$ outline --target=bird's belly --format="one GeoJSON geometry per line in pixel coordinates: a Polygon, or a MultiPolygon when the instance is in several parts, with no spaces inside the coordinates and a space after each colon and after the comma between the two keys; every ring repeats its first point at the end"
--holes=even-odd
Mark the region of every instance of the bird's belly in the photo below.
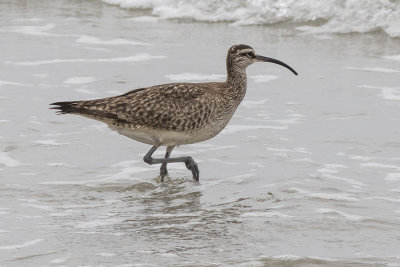
{"type": "Polygon", "coordinates": [[[162,130],[142,128],[138,129],[127,128],[123,127],[110,126],[110,128],[116,131],[120,134],[130,138],[139,142],[151,145],[168,146],[174,146],[191,143],[190,140],[193,137],[189,134],[175,131],[162,130]]]}
{"type": "Polygon", "coordinates": [[[221,132],[224,127],[219,125],[213,125],[215,126],[210,126],[199,129],[190,133],[190,138],[186,144],[190,144],[204,141],[208,140],[216,136],[220,132],[221,132]]]}
{"type": "Polygon", "coordinates": [[[200,129],[194,130],[186,133],[182,132],[166,130],[144,128],[136,129],[112,125],[108,125],[111,129],[116,131],[120,134],[130,138],[139,142],[151,145],[168,146],[176,146],[186,144],[190,144],[199,142],[207,140],[217,135],[224,127],[214,125],[214,127],[207,127],[200,129]]]}

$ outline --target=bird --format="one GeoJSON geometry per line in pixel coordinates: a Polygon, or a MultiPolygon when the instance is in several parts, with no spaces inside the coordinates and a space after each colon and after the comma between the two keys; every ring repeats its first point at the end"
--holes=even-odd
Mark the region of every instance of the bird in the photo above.
{"type": "Polygon", "coordinates": [[[189,83],[170,83],[135,89],[121,95],[91,100],[59,102],[51,103],[51,109],[57,110],[57,114],[76,114],[105,123],[113,130],[126,137],[152,146],[142,159],[149,164],[161,164],[160,171],[161,183],[168,174],[167,163],[185,162],[187,169],[191,171],[193,179],[199,183],[199,166],[191,156],[177,157],[170,157],[172,151],[176,146],[191,144],[208,140],[214,137],[222,131],[231,119],[246,93],[247,83],[246,68],[256,62],[268,62],[278,64],[290,70],[293,74],[299,75],[294,69],[285,63],[276,59],[256,54],[254,49],[248,45],[238,44],[229,48],[226,58],[227,77],[225,82],[189,83]],[[153,153],[161,146],[166,146],[166,152],[164,158],[152,158],[153,153]]]}

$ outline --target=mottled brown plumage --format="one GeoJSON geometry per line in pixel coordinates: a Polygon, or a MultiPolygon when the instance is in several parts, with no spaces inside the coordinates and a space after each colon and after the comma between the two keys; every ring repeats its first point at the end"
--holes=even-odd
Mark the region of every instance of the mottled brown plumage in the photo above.
{"type": "MultiPolygon", "coordinates": [[[[141,142],[153,145],[154,151],[150,150],[145,161],[151,164],[158,163],[163,163],[161,173],[162,177],[166,175],[166,163],[177,161],[168,157],[174,146],[193,143],[203,141],[211,138],[218,134],[227,124],[245,95],[247,82],[246,73],[246,67],[257,61],[273,62],[285,66],[297,74],[292,68],[277,60],[256,55],[251,47],[244,45],[235,45],[229,49],[227,57],[227,82],[193,83],[178,83],[166,84],[133,90],[123,95],[100,99],[85,101],[59,102],[53,103],[61,114],[70,113],[82,115],[106,123],[113,129],[124,135],[141,142]],[[151,155],[159,146],[168,146],[168,152],[164,161],[156,162],[156,158],[152,160],[151,155]]],[[[197,165],[190,157],[180,158],[193,173],[194,178],[198,180],[198,170],[197,165]]]]}
{"type": "MultiPolygon", "coordinates": [[[[228,114],[233,112],[236,107],[232,105],[236,96],[225,83],[180,83],[176,84],[167,84],[134,90],[119,96],[101,99],[86,101],[78,101],[69,103],[72,110],[65,113],[74,113],[83,115],[106,123],[111,127],[125,127],[133,130],[140,129],[174,131],[190,134],[210,125],[225,125],[225,119],[228,114]]],[[[153,140],[160,145],[180,145],[180,143],[172,144],[164,144],[162,140],[153,140]]]]}

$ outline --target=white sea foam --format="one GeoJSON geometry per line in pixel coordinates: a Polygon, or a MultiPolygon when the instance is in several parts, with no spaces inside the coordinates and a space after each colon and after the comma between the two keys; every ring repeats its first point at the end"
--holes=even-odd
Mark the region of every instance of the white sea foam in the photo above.
{"type": "Polygon", "coordinates": [[[146,1],[140,0],[103,0],[103,2],[119,6],[123,8],[151,9],[152,15],[164,19],[190,19],[209,22],[232,22],[236,25],[274,24],[284,22],[292,22],[309,25],[298,27],[299,30],[314,33],[334,33],[365,32],[382,30],[392,37],[400,36],[400,5],[399,1],[375,0],[366,0],[362,1],[352,0],[339,1],[335,0],[322,1],[306,0],[295,1],[289,0],[267,0],[249,1],[233,0],[229,1],[219,0],[205,0],[201,1],[191,0],[186,1],[172,0],[150,0],[146,1]],[[319,26],[310,26],[316,21],[324,22],[319,26]]]}
{"type": "Polygon", "coordinates": [[[54,217],[59,217],[72,216],[70,215],[77,212],[73,210],[68,210],[64,212],[53,212],[48,214],[49,216],[54,217]]]}
{"type": "Polygon", "coordinates": [[[190,73],[186,72],[188,73],[172,74],[171,74],[164,76],[172,81],[221,81],[225,79],[227,75],[217,74],[208,74],[194,73],[190,73]]]}
{"type": "Polygon", "coordinates": [[[91,181],[51,181],[47,182],[42,182],[38,184],[51,185],[80,185],[85,184],[91,181]]]}
{"type": "Polygon", "coordinates": [[[86,84],[94,82],[96,79],[94,77],[86,76],[81,76],[79,77],[73,77],[69,78],[62,83],[66,84],[70,84],[72,85],[81,84],[86,84]]]}
{"type": "Polygon", "coordinates": [[[400,55],[392,55],[390,56],[384,56],[384,58],[392,60],[395,60],[400,61],[400,55]]]}
{"type": "MultiPolygon", "coordinates": [[[[309,260],[307,259],[314,260],[329,261],[333,262],[338,260],[336,259],[323,257],[317,256],[311,256],[303,257],[295,255],[278,255],[274,256],[262,256],[261,258],[265,259],[268,258],[275,260],[284,261],[295,261],[303,259],[304,260],[309,260]]],[[[265,266],[265,264],[261,265],[264,266],[265,266]]]]}
{"type": "Polygon", "coordinates": [[[367,162],[367,161],[376,160],[381,160],[396,161],[400,161],[400,157],[376,157],[356,155],[349,155],[345,153],[341,152],[337,155],[344,156],[348,155],[350,159],[352,159],[367,162]]]}
{"type": "Polygon", "coordinates": [[[24,34],[28,35],[45,36],[49,36],[54,34],[49,33],[47,32],[55,27],[55,25],[53,24],[47,24],[45,25],[39,26],[35,25],[23,26],[13,26],[0,29],[0,31],[12,32],[24,34]]]}
{"type": "Polygon", "coordinates": [[[340,169],[344,168],[345,166],[342,165],[338,166],[331,164],[324,164],[324,168],[321,168],[316,171],[323,174],[331,174],[340,172],[340,169]]]}
{"type": "Polygon", "coordinates": [[[159,18],[155,16],[138,16],[140,17],[135,17],[128,19],[136,22],[155,22],[159,21],[159,18]]]}
{"type": "Polygon", "coordinates": [[[281,213],[282,212],[246,212],[242,214],[241,213],[241,217],[265,217],[269,218],[273,217],[284,218],[293,218],[294,216],[289,215],[281,213]]]}
{"type": "Polygon", "coordinates": [[[101,47],[103,48],[97,47],[87,46],[83,46],[82,49],[92,50],[97,51],[106,52],[110,52],[111,50],[112,49],[101,47]]]}
{"type": "Polygon", "coordinates": [[[356,180],[344,177],[339,176],[333,174],[336,174],[343,170],[348,168],[349,167],[341,164],[324,164],[324,167],[317,170],[318,173],[320,173],[320,176],[326,178],[345,182],[351,185],[356,188],[357,188],[365,186],[367,185],[363,183],[356,180]]]}
{"type": "Polygon", "coordinates": [[[326,214],[338,214],[346,218],[347,219],[354,221],[359,221],[365,218],[362,216],[350,214],[345,213],[341,211],[336,210],[328,208],[319,208],[321,209],[317,209],[316,212],[326,214]]]}
{"type": "Polygon", "coordinates": [[[299,147],[297,148],[288,149],[284,148],[265,148],[270,151],[283,152],[292,152],[299,153],[310,154],[312,153],[306,150],[308,149],[299,147]]]}
{"type": "Polygon", "coordinates": [[[108,40],[101,40],[98,38],[92,36],[82,35],[76,40],[76,42],[81,43],[91,44],[104,45],[149,45],[147,43],[132,40],[122,39],[121,38],[108,40]]]}
{"type": "Polygon", "coordinates": [[[280,77],[273,75],[252,75],[248,77],[255,83],[263,83],[272,81],[277,79],[280,77]]]}
{"type": "Polygon", "coordinates": [[[39,22],[44,20],[40,18],[17,18],[19,19],[15,19],[15,21],[22,21],[35,22],[39,22]]]}
{"type": "Polygon", "coordinates": [[[27,122],[38,125],[43,125],[43,123],[37,120],[39,119],[35,116],[31,116],[30,118],[32,119],[27,122]]]}
{"type": "Polygon", "coordinates": [[[103,183],[114,182],[120,179],[130,179],[135,178],[131,175],[134,174],[139,173],[151,170],[150,168],[134,167],[130,167],[132,168],[126,168],[122,169],[119,173],[115,174],[100,175],[105,178],[103,178],[95,180],[75,181],[68,180],[64,181],[61,180],[57,181],[48,181],[39,183],[39,184],[48,185],[79,185],[92,186],[96,186],[103,183]]]}
{"type": "Polygon", "coordinates": [[[37,199],[31,198],[22,198],[17,200],[19,200],[19,201],[31,203],[36,203],[39,201],[37,199]]]}
{"type": "Polygon", "coordinates": [[[265,106],[265,103],[269,100],[267,99],[263,99],[259,100],[244,100],[241,104],[242,106],[247,108],[260,107],[265,106]]]}
{"type": "Polygon", "coordinates": [[[114,167],[131,167],[132,165],[137,163],[139,161],[131,160],[127,160],[129,161],[124,161],[117,163],[111,166],[114,167]]]}
{"type": "Polygon", "coordinates": [[[364,68],[350,67],[346,67],[346,69],[350,70],[361,71],[374,72],[391,73],[399,73],[400,71],[398,70],[393,69],[389,68],[376,67],[372,68],[364,68]]]}
{"type": "Polygon", "coordinates": [[[0,246],[0,250],[12,250],[19,249],[35,245],[40,242],[44,241],[44,239],[36,239],[34,240],[28,241],[21,244],[13,245],[0,246]]]}
{"type": "Polygon", "coordinates": [[[382,168],[386,169],[387,168],[389,169],[400,170],[400,166],[396,165],[389,164],[385,164],[374,162],[369,162],[365,163],[361,163],[360,166],[365,167],[382,168]]]}
{"type": "Polygon", "coordinates": [[[25,66],[34,66],[50,64],[67,63],[90,63],[107,62],[114,63],[129,62],[133,62],[146,61],[154,59],[162,59],[167,57],[165,56],[154,56],[144,53],[140,54],[138,54],[134,56],[114,58],[109,58],[87,59],[83,58],[67,59],[57,59],[37,61],[26,61],[16,62],[6,61],[5,63],[14,65],[25,66]]]}
{"type": "Polygon", "coordinates": [[[26,204],[22,206],[30,207],[34,208],[48,211],[52,211],[53,209],[52,207],[44,205],[30,204],[26,204]]]}
{"type": "Polygon", "coordinates": [[[234,181],[235,184],[239,184],[247,182],[251,178],[256,177],[256,174],[252,173],[245,173],[247,174],[243,174],[234,176],[230,176],[229,178],[225,178],[224,181],[228,180],[233,181],[234,181]]]}
{"type": "Polygon", "coordinates": [[[74,225],[75,228],[85,228],[83,229],[89,228],[93,228],[101,226],[105,226],[112,225],[120,223],[124,221],[124,219],[118,218],[101,218],[103,219],[98,219],[90,221],[84,222],[82,222],[75,224],[74,225]]]}
{"type": "MultiPolygon", "coordinates": [[[[253,161],[254,162],[249,162],[248,165],[253,166],[257,168],[265,168],[265,165],[259,162],[253,161]]],[[[240,164],[238,163],[228,163],[231,164],[240,164]]]]}
{"type": "MultiPolygon", "coordinates": [[[[167,78],[171,80],[172,81],[223,81],[227,78],[225,74],[209,74],[193,73],[187,72],[185,73],[175,74],[171,74],[164,76],[167,78]]],[[[256,83],[261,83],[268,82],[273,80],[278,79],[278,77],[273,75],[255,75],[247,77],[252,80],[256,83]]]]}
{"type": "Polygon", "coordinates": [[[75,167],[72,165],[70,165],[66,163],[53,162],[55,163],[48,163],[45,165],[52,167],[75,167]]]}
{"type": "Polygon", "coordinates": [[[14,82],[2,80],[0,80],[0,87],[6,85],[22,86],[26,85],[26,84],[14,82]]]}
{"type": "Polygon", "coordinates": [[[64,263],[66,262],[68,258],[66,256],[65,258],[53,259],[54,260],[50,261],[50,264],[59,264],[64,263]]]}
{"type": "Polygon", "coordinates": [[[329,200],[342,201],[347,201],[352,202],[360,200],[356,198],[355,197],[344,193],[341,194],[337,193],[339,194],[317,193],[311,193],[306,196],[313,198],[316,198],[329,200]]]}
{"type": "Polygon", "coordinates": [[[291,255],[287,254],[289,255],[278,255],[270,257],[271,258],[275,260],[286,261],[293,261],[298,260],[304,258],[296,255],[291,255]]]}
{"type": "Polygon", "coordinates": [[[76,91],[76,92],[89,95],[93,95],[97,94],[97,93],[91,90],[84,88],[78,88],[74,90],[76,91]]]}
{"type": "Polygon", "coordinates": [[[117,233],[113,233],[113,235],[118,236],[122,236],[127,235],[125,233],[121,232],[115,232],[117,233]]]}
{"type": "Polygon", "coordinates": [[[102,253],[97,253],[97,255],[104,257],[113,257],[117,255],[118,254],[113,253],[101,252],[102,253]]]}
{"type": "Polygon", "coordinates": [[[342,177],[334,175],[328,174],[324,174],[323,177],[331,179],[336,180],[342,181],[352,185],[352,186],[357,188],[362,187],[367,185],[363,183],[350,178],[342,177]]]}
{"type": "Polygon", "coordinates": [[[0,166],[2,165],[6,167],[15,167],[23,165],[18,161],[8,156],[8,153],[0,151],[0,166]]]}
{"type": "Polygon", "coordinates": [[[400,197],[399,199],[388,197],[383,197],[378,196],[374,197],[367,197],[370,199],[376,199],[383,200],[387,201],[392,202],[400,203],[400,197]]]}
{"type": "Polygon", "coordinates": [[[58,142],[55,140],[38,140],[33,143],[35,143],[40,145],[53,146],[60,146],[70,144],[68,143],[62,143],[58,142]]]}
{"type": "Polygon", "coordinates": [[[288,128],[287,126],[278,126],[258,125],[229,125],[220,133],[223,134],[230,134],[238,132],[253,130],[260,130],[264,129],[273,130],[284,130],[288,128]]]}
{"type": "MultiPolygon", "coordinates": [[[[238,147],[234,145],[227,145],[225,146],[212,144],[214,145],[212,145],[200,143],[195,143],[197,144],[192,144],[191,146],[196,148],[195,151],[190,152],[194,154],[203,153],[208,153],[212,151],[216,151],[221,150],[227,151],[233,148],[234,148],[238,147]]],[[[178,155],[183,155],[182,153],[178,151],[173,151],[178,155]]]]}
{"type": "Polygon", "coordinates": [[[289,118],[276,120],[271,120],[274,122],[282,124],[296,124],[300,123],[301,118],[305,116],[301,114],[291,114],[290,113],[289,118]]]}
{"type": "MultiPolygon", "coordinates": [[[[208,158],[209,163],[210,162],[214,162],[227,165],[236,165],[240,163],[235,162],[231,162],[224,160],[222,160],[218,158],[208,158]]],[[[249,164],[251,164],[250,162],[249,164]]]]}
{"type": "Polygon", "coordinates": [[[400,88],[398,87],[386,87],[376,86],[364,85],[360,85],[359,88],[366,88],[377,89],[381,90],[381,94],[378,96],[380,96],[385,99],[392,100],[400,100],[400,88]]]}
{"type": "Polygon", "coordinates": [[[318,169],[317,171],[321,173],[330,173],[328,174],[334,173],[338,173],[340,170],[348,168],[349,167],[341,164],[331,164],[327,163],[329,164],[324,164],[324,168],[318,169]]]}
{"type": "Polygon", "coordinates": [[[142,173],[151,170],[151,168],[149,167],[131,166],[133,167],[127,167],[123,168],[120,172],[111,175],[108,180],[111,181],[113,181],[121,179],[127,179],[135,174],[142,173]]]}
{"type": "Polygon", "coordinates": [[[350,158],[351,159],[362,161],[364,161],[364,162],[372,160],[372,157],[369,157],[357,155],[351,155],[350,158]]]}
{"type": "Polygon", "coordinates": [[[400,181],[400,173],[387,173],[385,179],[385,180],[390,181],[400,181]]]}
{"type": "Polygon", "coordinates": [[[400,100],[400,88],[382,88],[381,98],[382,96],[384,99],[393,100],[400,100]]]}
{"type": "Polygon", "coordinates": [[[203,223],[199,222],[189,222],[185,223],[181,223],[173,224],[170,223],[157,226],[153,226],[152,229],[154,230],[159,229],[163,229],[180,228],[190,228],[190,229],[194,228],[198,225],[200,225],[203,223]]]}
{"type": "Polygon", "coordinates": [[[289,102],[285,102],[285,105],[301,105],[301,103],[292,101],[287,101],[289,102]]]}
{"type": "Polygon", "coordinates": [[[303,189],[296,187],[290,187],[286,189],[285,188],[284,192],[293,193],[297,193],[306,194],[310,192],[303,189]]]}

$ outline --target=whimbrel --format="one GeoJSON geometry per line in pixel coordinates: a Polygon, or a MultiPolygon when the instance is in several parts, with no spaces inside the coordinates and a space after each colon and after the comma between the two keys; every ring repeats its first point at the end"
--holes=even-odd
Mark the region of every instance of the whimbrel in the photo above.
{"type": "Polygon", "coordinates": [[[149,164],[161,164],[160,172],[161,182],[168,173],[166,163],[183,162],[192,173],[194,179],[199,182],[199,167],[192,157],[182,157],[170,158],[170,154],[175,146],[190,144],[207,140],[215,136],[225,128],[245,95],[247,85],[246,68],[256,62],[270,62],[286,67],[296,75],[296,71],[286,64],[275,59],[255,54],[254,49],[247,45],[239,44],[231,47],[228,51],[226,60],[227,70],[227,78],[225,82],[194,83],[177,83],[165,84],[132,90],[122,95],[99,99],[84,101],[58,102],[51,104],[53,109],[57,109],[59,114],[73,113],[106,123],[112,129],[123,135],[140,142],[153,145],[144,157],[144,161],[149,164]],[[153,153],[161,146],[166,146],[166,153],[164,158],[152,158],[153,153]]]}

